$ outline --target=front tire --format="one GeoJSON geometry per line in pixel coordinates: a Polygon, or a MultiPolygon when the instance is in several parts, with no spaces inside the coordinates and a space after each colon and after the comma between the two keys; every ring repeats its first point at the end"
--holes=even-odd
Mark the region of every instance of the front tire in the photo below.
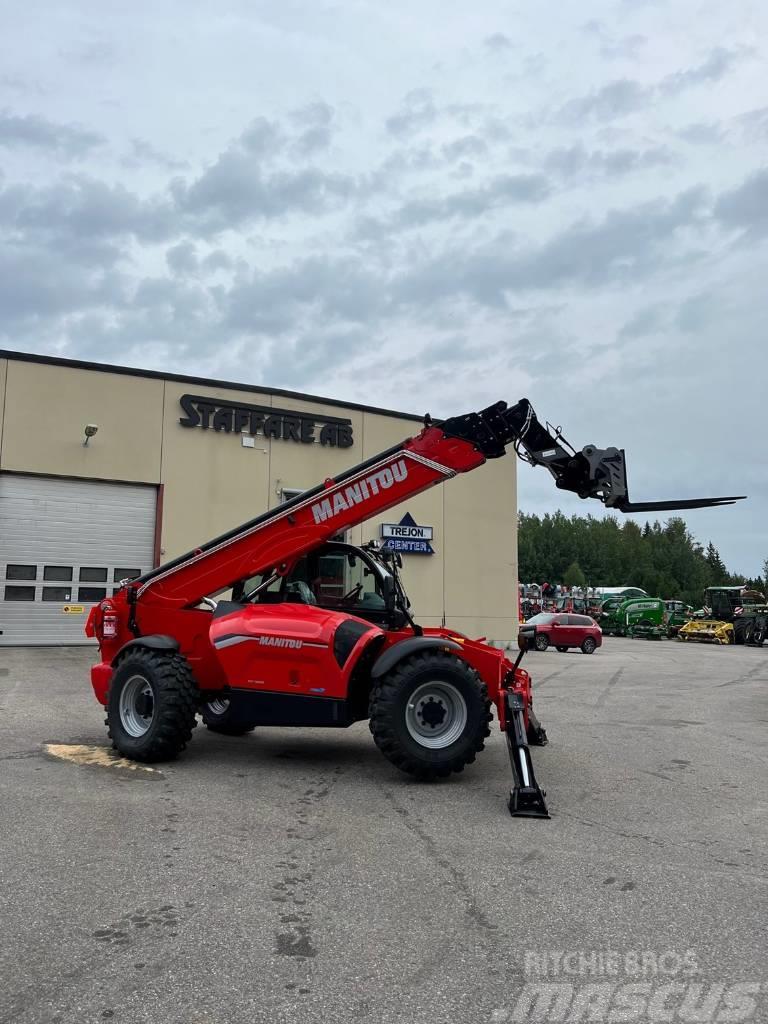
{"type": "Polygon", "coordinates": [[[179,654],[170,654],[139,648],[131,651],[118,663],[111,681],[107,697],[107,724],[113,747],[126,757],[143,763],[170,760],[176,757],[191,739],[200,695],[187,660],[179,654]]]}
{"type": "Polygon", "coordinates": [[[204,723],[209,730],[216,733],[232,736],[239,736],[247,734],[255,729],[255,724],[238,718],[233,715],[230,700],[225,697],[219,697],[203,705],[201,712],[201,716],[204,723]]]}
{"type": "Polygon", "coordinates": [[[542,652],[546,651],[549,646],[549,636],[545,634],[537,632],[534,643],[534,646],[537,651],[542,652]]]}
{"type": "Polygon", "coordinates": [[[376,744],[387,759],[402,771],[422,779],[433,779],[462,771],[465,765],[472,763],[490,732],[490,703],[485,685],[476,671],[459,657],[440,651],[430,651],[404,659],[375,684],[371,694],[369,727],[376,744]]]}
{"type": "Polygon", "coordinates": [[[594,638],[590,637],[586,637],[581,645],[581,649],[582,653],[590,655],[593,654],[597,646],[594,638]]]}

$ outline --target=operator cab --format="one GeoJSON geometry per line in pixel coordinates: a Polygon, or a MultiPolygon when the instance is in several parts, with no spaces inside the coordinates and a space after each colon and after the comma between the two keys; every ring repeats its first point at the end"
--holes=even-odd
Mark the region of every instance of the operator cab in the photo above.
{"type": "Polygon", "coordinates": [[[384,626],[402,625],[407,618],[402,603],[407,601],[398,580],[388,565],[389,554],[378,549],[364,549],[341,542],[329,542],[299,558],[285,575],[279,575],[273,570],[242,581],[233,588],[233,600],[241,602],[259,604],[300,603],[340,611],[384,626]]]}

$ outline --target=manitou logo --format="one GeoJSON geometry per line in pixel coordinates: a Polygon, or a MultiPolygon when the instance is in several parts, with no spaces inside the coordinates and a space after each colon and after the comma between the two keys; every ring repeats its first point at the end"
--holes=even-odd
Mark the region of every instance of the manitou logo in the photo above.
{"type": "Polygon", "coordinates": [[[302,648],[303,644],[301,640],[271,636],[260,636],[259,641],[260,645],[283,648],[298,649],[302,648]]]}
{"type": "Polygon", "coordinates": [[[406,460],[402,459],[374,473],[319,502],[311,506],[315,524],[328,520],[378,494],[380,490],[386,490],[393,486],[393,482],[402,482],[407,478],[408,472],[406,460]]]}

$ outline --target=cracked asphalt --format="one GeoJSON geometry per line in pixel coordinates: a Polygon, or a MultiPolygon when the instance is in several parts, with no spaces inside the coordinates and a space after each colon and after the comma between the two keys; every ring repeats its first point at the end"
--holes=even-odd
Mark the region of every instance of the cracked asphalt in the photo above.
{"type": "Polygon", "coordinates": [[[437,1024],[528,1019],[517,1000],[539,963],[563,964],[562,954],[582,955],[578,978],[553,967],[549,979],[577,986],[603,979],[595,955],[643,955],[652,977],[659,958],[690,965],[685,983],[761,985],[752,1019],[768,1020],[766,945],[768,858],[768,649],[700,647],[609,638],[597,655],[533,653],[526,658],[550,745],[532,750],[539,781],[547,791],[552,821],[511,819],[505,807],[510,774],[503,739],[496,729],[476,764],[447,782],[423,786],[398,773],[377,753],[364,722],[348,730],[259,730],[245,738],[221,738],[200,727],[186,753],[152,773],[62,760],[45,753],[46,743],[105,747],[104,715],[89,691],[87,649],[0,649],[0,1023],[89,1024],[109,1020],[134,1024],[216,1024],[360,1021],[437,1024]]]}

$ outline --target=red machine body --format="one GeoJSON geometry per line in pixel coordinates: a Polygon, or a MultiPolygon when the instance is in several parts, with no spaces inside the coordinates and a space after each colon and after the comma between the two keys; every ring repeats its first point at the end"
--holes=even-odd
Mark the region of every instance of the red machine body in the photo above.
{"type": "MultiPolygon", "coordinates": [[[[626,511],[639,509],[628,502],[623,452],[589,446],[579,453],[539,424],[528,401],[508,408],[505,403],[436,424],[427,419],[421,433],[124,586],[92,610],[85,631],[99,640],[100,659],[90,674],[97,701],[107,706],[111,734],[121,752],[143,760],[158,760],[182,750],[200,707],[207,725],[227,731],[222,723],[343,726],[370,716],[375,742],[397,766],[420,776],[458,771],[481,749],[489,700],[507,737],[516,786],[509,804],[513,812],[547,817],[542,791],[536,785],[526,739],[547,740],[533,713],[530,676],[500,650],[446,628],[422,629],[414,621],[393,560],[391,573],[382,553],[332,543],[332,537],[460,473],[472,471],[513,445],[526,461],[547,468],[560,486],[626,511]],[[363,574],[348,594],[323,594],[318,561],[326,551],[363,568],[363,574]],[[418,757],[405,756],[411,740],[416,743],[418,757]],[[233,600],[214,600],[229,590],[233,600]],[[461,737],[472,731],[470,745],[461,737]]],[[[733,499],[703,499],[697,504],[715,504],[733,499]]]]}

